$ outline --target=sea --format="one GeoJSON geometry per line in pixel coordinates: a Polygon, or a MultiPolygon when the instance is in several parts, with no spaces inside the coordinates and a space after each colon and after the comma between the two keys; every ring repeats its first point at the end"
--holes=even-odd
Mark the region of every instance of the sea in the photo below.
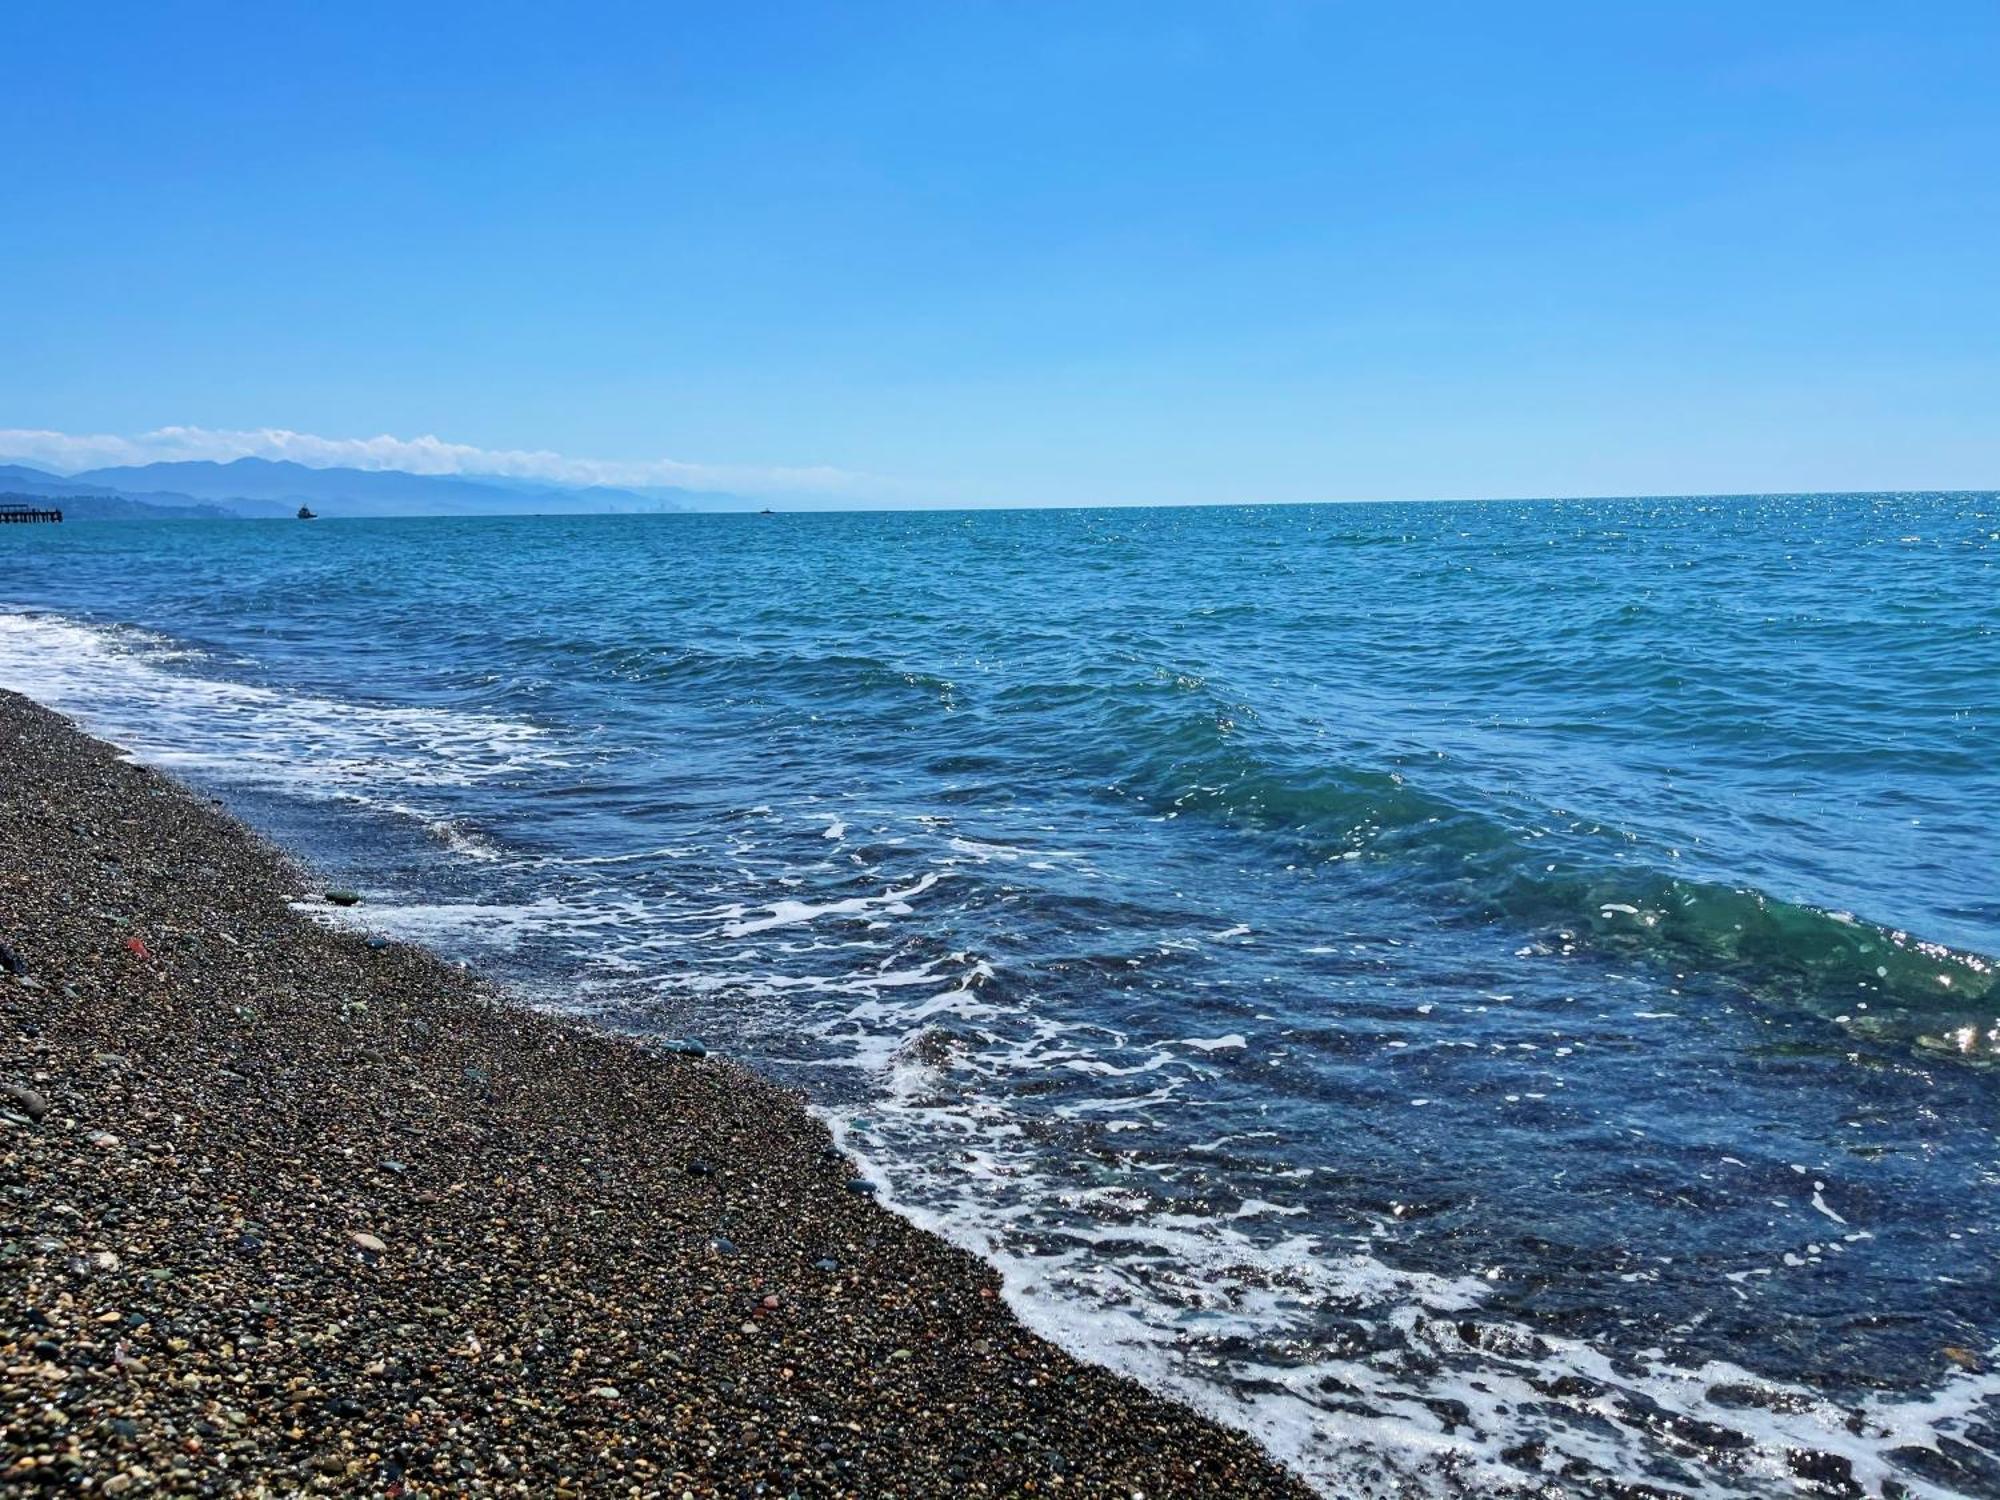
{"type": "Polygon", "coordinates": [[[994,1262],[1019,1316],[1045,1335],[1246,1430],[1330,1496],[2000,1496],[2000,495],[1929,493],[1472,504],[66,524],[0,532],[0,679],[219,798],[364,902],[317,916],[424,943],[511,983],[534,1006],[724,1054],[802,1091],[895,1208],[994,1262]]]}

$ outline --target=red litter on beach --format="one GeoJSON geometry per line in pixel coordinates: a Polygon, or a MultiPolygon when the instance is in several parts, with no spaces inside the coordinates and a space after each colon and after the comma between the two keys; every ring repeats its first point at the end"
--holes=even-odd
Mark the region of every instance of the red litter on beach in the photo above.
{"type": "Polygon", "coordinates": [[[150,959],[152,955],[141,938],[134,936],[125,940],[124,947],[130,952],[143,959],[150,959]]]}

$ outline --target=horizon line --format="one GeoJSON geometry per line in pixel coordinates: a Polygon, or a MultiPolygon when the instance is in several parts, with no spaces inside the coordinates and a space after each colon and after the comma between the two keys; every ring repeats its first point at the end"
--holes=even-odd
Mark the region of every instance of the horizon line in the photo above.
{"type": "MultiPolygon", "coordinates": [[[[743,508],[432,512],[346,514],[315,512],[315,519],[365,521],[450,521],[613,518],[663,518],[710,515],[755,517],[760,515],[827,516],[890,514],[977,514],[997,512],[1254,509],[1400,505],[1519,505],[1824,499],[1829,500],[2000,497],[1998,486],[1930,486],[1825,490],[1769,490],[1473,496],[1383,497],[1301,500],[1069,501],[960,505],[915,504],[768,506],[755,510],[743,508]]],[[[215,517],[160,516],[159,520],[285,521],[294,518],[278,515],[236,515],[215,517]]],[[[246,496],[234,499],[286,505],[289,501],[246,496]]],[[[35,498],[95,500],[97,495],[31,497],[35,498]]],[[[220,507],[228,502],[189,497],[198,503],[220,507]]],[[[318,504],[341,504],[321,499],[318,504]]]]}

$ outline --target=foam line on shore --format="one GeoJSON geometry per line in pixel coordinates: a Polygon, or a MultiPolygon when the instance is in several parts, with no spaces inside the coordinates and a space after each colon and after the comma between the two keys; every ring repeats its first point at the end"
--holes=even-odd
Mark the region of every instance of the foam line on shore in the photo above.
{"type": "Polygon", "coordinates": [[[301,895],[292,865],[210,804],[18,696],[0,693],[0,932],[19,968],[0,980],[0,1156],[21,1193],[0,1210],[16,1295],[0,1311],[0,1414],[14,1483],[47,1470],[67,1483],[239,1492],[631,1494],[1019,1492],[1304,1497],[1305,1488],[1246,1439],[1036,1337],[1005,1308],[991,1269],[852,1189],[857,1170],[792,1095],[727,1062],[682,1055],[529,1011],[420,949],[321,924],[289,905],[301,895]]]}

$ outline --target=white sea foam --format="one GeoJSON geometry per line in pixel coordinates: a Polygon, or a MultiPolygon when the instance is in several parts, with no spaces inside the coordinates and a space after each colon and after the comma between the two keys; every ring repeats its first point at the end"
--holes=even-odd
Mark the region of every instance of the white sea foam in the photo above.
{"type": "Polygon", "coordinates": [[[428,810],[400,802],[381,803],[381,810],[421,822],[427,836],[451,852],[469,859],[485,862],[497,861],[505,857],[501,848],[475,829],[458,819],[432,816],[428,810]]]}
{"type": "MultiPolygon", "coordinates": [[[[1649,1473],[1674,1442],[1624,1412],[1628,1401],[1743,1435],[1742,1449],[1693,1459],[1663,1491],[1703,1497],[1754,1495],[1793,1488],[1792,1454],[1807,1450],[1845,1461],[1868,1495],[1900,1482],[1908,1495],[1943,1498],[1952,1493],[1888,1463],[1887,1451],[1962,1433],[2000,1392],[1997,1378],[1962,1370],[1928,1396],[1846,1404],[1721,1363],[1681,1369],[1657,1351],[1616,1356],[1581,1340],[1560,1340],[1485,1312],[1506,1270],[1476,1263],[1449,1277],[1393,1267],[1364,1235],[1345,1241],[1273,1231],[1305,1211],[1276,1190],[1299,1176],[1276,1165],[1262,1176],[1271,1188],[1196,1214],[1142,1189],[1143,1178],[1171,1164],[1121,1165],[1131,1179],[1082,1185],[1053,1172],[1040,1141],[1006,1102],[1009,1074],[1103,1078],[1107,1093],[1065,1098],[1049,1114],[1104,1132],[1146,1131],[1190,1100],[1197,1054],[1248,1047],[1240,1032],[1154,1044],[1135,1057],[1130,1040],[1101,1026],[1062,1022],[988,987],[994,965],[957,954],[948,960],[785,977],[785,992],[848,997],[838,1008],[794,1008],[835,1051],[822,1061],[862,1072],[878,1086],[861,1129],[851,1106],[819,1110],[841,1144],[905,1215],[1000,1266],[1008,1303],[1036,1331],[1247,1431],[1329,1496],[1549,1492],[1565,1463],[1584,1462],[1605,1477],[1649,1473]],[[941,1019],[971,1029],[941,1065],[910,1044],[941,1019]],[[1327,1317],[1372,1330],[1366,1354],[1340,1355],[1325,1340],[1327,1317]],[[1595,1381],[1604,1394],[1572,1399],[1567,1417],[1547,1389],[1561,1379],[1595,1381]],[[1524,1439],[1545,1437],[1540,1469],[1523,1468],[1524,1439]],[[1746,1405],[1731,1390],[1760,1393],[1764,1406],[1746,1405]]],[[[781,983],[753,967],[732,973],[730,993],[753,996],[781,983]]],[[[845,902],[807,903],[771,916],[857,910],[845,902]]],[[[891,885],[868,905],[879,911],[911,890],[891,885]]],[[[1194,1146],[1204,1156],[1260,1131],[1194,1146]]]]}
{"type": "Polygon", "coordinates": [[[553,737],[538,726],[451,709],[359,704],[247,684],[198,670],[207,663],[200,653],[139,631],[91,625],[48,614],[0,612],[0,682],[79,719],[86,727],[161,767],[302,796],[374,802],[386,811],[401,810],[430,821],[433,816],[400,801],[394,793],[472,783],[566,763],[553,737]]]}
{"type": "MultiPolygon", "coordinates": [[[[839,1111],[822,1111],[841,1143],[886,1190],[885,1199],[928,1229],[999,1264],[1008,1303],[1033,1330],[1246,1430],[1329,1496],[1403,1496],[1411,1491],[1542,1494],[1565,1462],[1581,1459],[1609,1477],[1637,1474],[1652,1460],[1651,1437],[1621,1417],[1621,1399],[1638,1397],[1673,1417],[1730,1428],[1748,1441],[1725,1469],[1689,1464],[1689,1483],[1661,1485],[1665,1491],[1709,1498],[1792,1490],[1791,1453],[1807,1450],[1846,1460],[1865,1494],[1881,1495],[1892,1481],[1907,1494],[1944,1500],[1953,1493],[1891,1466],[1885,1454],[1900,1446],[1935,1448],[1940,1435],[1960,1433],[2000,1391],[2000,1377],[1959,1371],[1928,1396],[1844,1405],[1722,1362],[1678,1369],[1658,1353],[1617,1361],[1593,1346],[1479,1316],[1494,1284],[1484,1273],[1445,1277],[1393,1268],[1362,1245],[1339,1246],[1305,1234],[1273,1241],[1235,1226],[1297,1210],[1254,1198],[1222,1218],[1160,1212],[1128,1218],[1143,1200],[1105,1190],[1069,1199],[1068,1207],[1115,1210],[1116,1223],[1035,1233],[1034,1189],[1024,1185],[1020,1133],[958,1122],[980,1140],[979,1167],[941,1185],[938,1168],[884,1146],[882,1134],[848,1130],[839,1111]],[[1328,1311],[1391,1336],[1365,1357],[1314,1357],[1316,1318],[1328,1311]],[[1576,1421],[1553,1416],[1547,1388],[1558,1379],[1593,1381],[1605,1394],[1578,1402],[1576,1421]],[[1235,1337],[1302,1356],[1283,1365],[1240,1355],[1218,1361],[1201,1351],[1235,1337]],[[1542,1469],[1523,1469],[1516,1444],[1536,1434],[1549,1438],[1542,1469]],[[1447,1423],[1440,1411],[1460,1403],[1465,1418],[1447,1423]],[[1745,1405],[1732,1391],[1759,1393],[1762,1405],[1745,1405]]],[[[939,1126],[929,1099],[926,1125],[939,1126]]]]}
{"type": "Polygon", "coordinates": [[[907,900],[931,889],[941,877],[933,870],[901,890],[892,888],[877,896],[844,898],[816,905],[799,901],[783,901],[769,905],[764,916],[751,918],[744,916],[745,907],[728,908],[720,931],[724,936],[734,938],[815,921],[826,916],[863,916],[881,912],[897,915],[908,915],[907,900]]]}
{"type": "Polygon", "coordinates": [[[638,903],[611,904],[597,901],[577,905],[552,896],[521,902],[441,902],[404,898],[395,893],[365,892],[361,905],[338,906],[317,898],[294,902],[296,908],[332,925],[450,950],[471,946],[483,950],[513,950],[528,940],[560,937],[574,940],[631,928],[645,919],[638,903]]]}
{"type": "MultiPolygon", "coordinates": [[[[806,1029],[819,1050],[801,1062],[868,1083],[867,1130],[850,1107],[821,1109],[842,1144],[906,1215],[999,1265],[1008,1301],[1029,1327],[1250,1432],[1329,1495],[1552,1492],[1572,1459],[1622,1477],[1643,1473],[1662,1443],[1620,1411],[1621,1396],[1743,1434],[1749,1446],[1660,1489],[1706,1498],[1792,1491],[1788,1452],[1800,1448],[1845,1459],[1865,1493],[1879,1496],[1893,1477],[1913,1497],[1950,1493],[1888,1464],[1889,1451],[1963,1433],[2000,1391],[1995,1375],[1956,1370],[1928,1395],[1847,1405],[1719,1363],[1684,1370],[1655,1351],[1632,1357],[1514,1325],[1489,1311],[1505,1269],[1471,1262],[1447,1275],[1400,1269],[1366,1232],[1343,1237],[1301,1232],[1298,1173],[1276,1163],[1204,1209],[1151,1189],[1168,1165],[1108,1151],[1087,1177],[1065,1174],[1009,1096],[1008,1079],[1022,1074],[1084,1081],[1046,1112],[1065,1129],[1132,1143],[1201,1103],[1218,1054],[1249,1050],[1241,1031],[1153,1042],[1041,1012],[1032,981],[974,953],[912,955],[899,938],[946,873],[1015,863],[1021,851],[960,835],[947,841],[931,871],[887,870],[865,896],[825,886],[840,849],[758,878],[726,862],[753,854],[754,839],[729,834],[712,851],[684,844],[545,861],[583,884],[516,900],[442,901],[371,889],[359,908],[311,907],[325,920],[478,954],[558,940],[587,955],[587,974],[563,994],[573,1010],[660,992],[778,1027],[806,1029]],[[658,860],[694,861],[715,905],[661,907],[634,899],[615,883],[658,860]],[[1563,1377],[1602,1386],[1565,1417],[1546,1389],[1563,1377]],[[1326,1337],[1330,1317],[1366,1331],[1365,1353],[1340,1353],[1326,1337]],[[1540,1472],[1524,1472],[1517,1444],[1536,1433],[1548,1438],[1540,1472]],[[1764,1393],[1766,1407],[1730,1399],[1726,1386],[1764,1393]],[[945,1050],[916,1044],[935,1028],[950,1040],[945,1050]],[[772,884],[804,893],[771,902],[772,884]]],[[[424,822],[447,849],[491,867],[505,854],[466,825],[425,810],[422,790],[559,764],[557,743],[535,727],[438,710],[360,707],[201,676],[201,658],[152,638],[17,613],[0,616],[0,677],[158,761],[312,797],[352,797],[424,822]]],[[[1844,1220],[1814,1179],[1811,1201],[1790,1205],[1829,1238],[1844,1220]]],[[[1226,1130],[1190,1150],[1204,1166],[1270,1133],[1226,1130]]],[[[1249,935],[1245,924],[1210,933],[1206,924],[1165,944],[1174,951],[1249,935]]],[[[1841,1247],[1803,1237],[1787,1258],[1803,1266],[1841,1247]]]]}
{"type": "Polygon", "coordinates": [[[1244,1049],[1248,1047],[1247,1039],[1240,1033],[1231,1033],[1215,1038],[1182,1038],[1176,1044],[1206,1052],[1244,1049]]]}
{"type": "Polygon", "coordinates": [[[559,863],[580,868],[627,864],[658,859],[683,859],[698,854],[701,850],[692,846],[662,846],[657,848],[629,851],[614,855],[592,856],[569,855],[561,857],[559,863]]]}

